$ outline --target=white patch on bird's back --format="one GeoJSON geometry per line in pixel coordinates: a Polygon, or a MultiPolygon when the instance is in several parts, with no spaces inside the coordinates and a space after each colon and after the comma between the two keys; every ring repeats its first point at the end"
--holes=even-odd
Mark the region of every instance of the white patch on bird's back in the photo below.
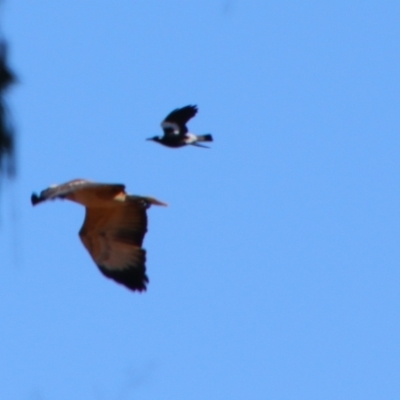
{"type": "Polygon", "coordinates": [[[165,129],[173,129],[174,133],[177,134],[179,133],[179,126],[176,124],[172,122],[167,121],[163,121],[161,125],[162,128],[165,129]]]}
{"type": "Polygon", "coordinates": [[[184,140],[186,144],[189,144],[193,143],[197,141],[197,136],[195,134],[191,133],[187,133],[184,140]]]}

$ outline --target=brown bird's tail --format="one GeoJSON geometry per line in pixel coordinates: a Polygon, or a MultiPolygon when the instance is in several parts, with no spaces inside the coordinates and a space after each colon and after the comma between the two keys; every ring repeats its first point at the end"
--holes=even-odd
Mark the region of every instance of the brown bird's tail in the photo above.
{"type": "Polygon", "coordinates": [[[152,197],[146,196],[128,195],[127,198],[132,201],[136,201],[143,202],[147,209],[150,205],[167,206],[168,206],[168,204],[156,199],[152,197]]]}
{"type": "Polygon", "coordinates": [[[197,137],[197,141],[202,142],[212,142],[213,140],[212,135],[210,134],[205,134],[203,135],[198,135],[197,137]]]}
{"type": "Polygon", "coordinates": [[[168,206],[168,204],[166,203],[156,199],[152,197],[145,197],[146,200],[150,203],[154,205],[163,206],[168,206]]]}

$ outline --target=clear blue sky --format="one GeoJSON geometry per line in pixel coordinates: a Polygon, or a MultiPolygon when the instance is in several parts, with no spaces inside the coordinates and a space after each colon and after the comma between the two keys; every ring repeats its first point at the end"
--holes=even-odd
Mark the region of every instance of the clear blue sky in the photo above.
{"type": "Polygon", "coordinates": [[[400,3],[396,1],[268,1],[264,0],[144,1],[35,1],[8,0],[2,8],[2,30],[10,42],[10,60],[21,81],[9,98],[18,131],[19,175],[14,185],[3,185],[1,198],[0,363],[0,398],[10,400],[222,400],[287,400],[400,399],[400,220],[399,216],[400,128],[400,3]],[[169,203],[169,208],[151,208],[146,243],[150,284],[145,294],[132,293],[101,275],[76,235],[83,221],[84,209],[72,203],[59,201],[32,208],[29,195],[50,185],[81,177],[103,182],[125,183],[130,193],[151,195],[169,203]],[[200,112],[188,125],[196,133],[212,133],[215,139],[211,150],[192,148],[173,150],[143,140],[161,132],[159,122],[174,108],[197,103],[200,112]]]}

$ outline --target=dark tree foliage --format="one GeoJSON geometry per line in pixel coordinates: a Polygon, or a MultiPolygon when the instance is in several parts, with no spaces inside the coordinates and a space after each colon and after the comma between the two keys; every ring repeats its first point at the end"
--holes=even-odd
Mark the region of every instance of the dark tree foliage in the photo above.
{"type": "Polygon", "coordinates": [[[10,177],[14,176],[15,172],[15,134],[12,126],[8,109],[5,99],[5,94],[10,85],[16,82],[16,77],[7,64],[7,45],[5,41],[0,39],[0,175],[6,174],[10,177]]]}

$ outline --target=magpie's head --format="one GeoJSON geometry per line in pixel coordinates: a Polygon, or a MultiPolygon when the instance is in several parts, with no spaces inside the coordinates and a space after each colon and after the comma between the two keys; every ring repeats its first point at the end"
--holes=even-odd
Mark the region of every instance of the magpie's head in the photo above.
{"type": "Polygon", "coordinates": [[[161,141],[161,138],[158,136],[153,136],[155,137],[148,138],[145,140],[159,142],[161,141]]]}

